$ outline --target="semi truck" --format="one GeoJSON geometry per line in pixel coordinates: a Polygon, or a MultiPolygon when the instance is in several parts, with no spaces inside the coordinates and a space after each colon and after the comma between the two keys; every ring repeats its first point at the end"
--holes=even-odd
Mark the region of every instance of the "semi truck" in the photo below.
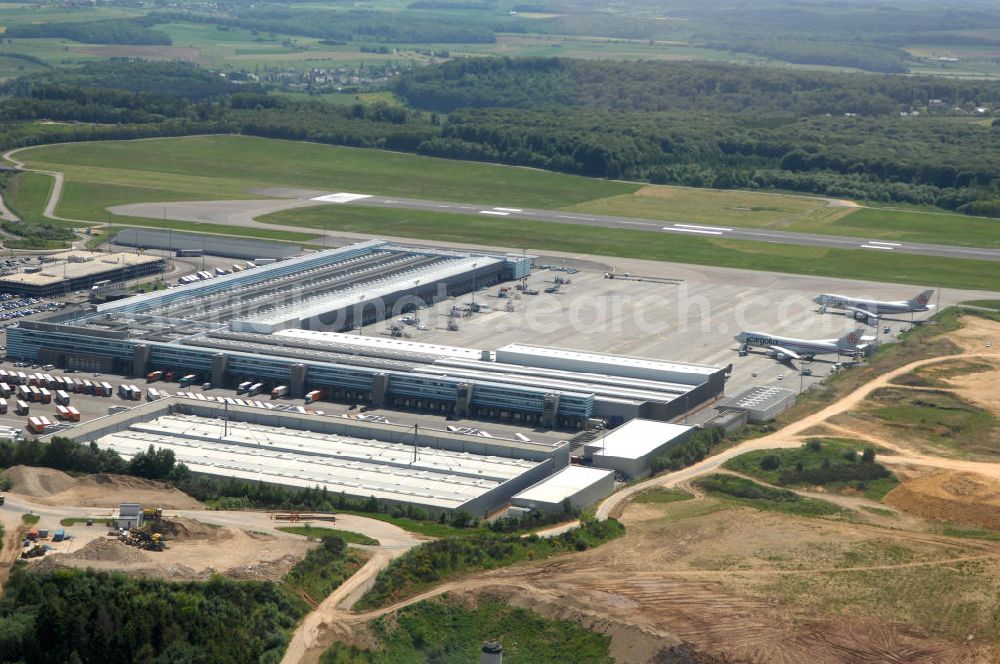
{"type": "Polygon", "coordinates": [[[282,385],[274,388],[271,392],[271,398],[276,399],[281,398],[287,395],[289,390],[288,386],[282,385]]]}
{"type": "Polygon", "coordinates": [[[264,390],[264,384],[259,382],[250,386],[247,392],[248,396],[254,396],[260,393],[264,390]]]}
{"type": "Polygon", "coordinates": [[[154,382],[162,379],[163,375],[163,371],[156,370],[147,374],[147,382],[154,382]]]}
{"type": "Polygon", "coordinates": [[[101,396],[108,397],[113,396],[113,388],[111,384],[107,382],[103,382],[100,384],[101,390],[101,396]]]}
{"type": "Polygon", "coordinates": [[[180,379],[179,384],[182,387],[188,387],[194,383],[196,379],[196,374],[188,374],[180,379]]]}
{"type": "Polygon", "coordinates": [[[313,390],[305,395],[305,403],[310,404],[319,400],[322,398],[322,390],[313,390]]]}
{"type": "Polygon", "coordinates": [[[237,386],[236,393],[241,394],[248,391],[253,384],[252,381],[244,381],[237,386]]]}

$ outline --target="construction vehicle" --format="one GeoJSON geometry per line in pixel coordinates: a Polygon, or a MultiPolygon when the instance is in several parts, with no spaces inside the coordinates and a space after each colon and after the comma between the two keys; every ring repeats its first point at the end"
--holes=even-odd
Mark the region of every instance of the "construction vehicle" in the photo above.
{"type": "Polygon", "coordinates": [[[145,550],[152,551],[163,551],[165,547],[160,533],[148,533],[143,530],[137,529],[131,529],[127,531],[122,530],[119,536],[119,540],[126,544],[145,550]]]}
{"type": "Polygon", "coordinates": [[[40,557],[44,556],[48,549],[47,545],[39,545],[34,546],[28,550],[24,551],[20,554],[20,558],[25,559],[40,557]]]}

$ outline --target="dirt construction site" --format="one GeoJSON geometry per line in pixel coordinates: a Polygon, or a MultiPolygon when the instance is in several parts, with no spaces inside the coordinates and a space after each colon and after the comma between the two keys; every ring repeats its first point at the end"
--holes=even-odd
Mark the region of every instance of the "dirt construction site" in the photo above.
{"type": "MultiPolygon", "coordinates": [[[[1000,596],[991,591],[1000,579],[1000,446],[982,443],[996,435],[1000,378],[1000,323],[966,315],[959,330],[948,332],[937,356],[903,360],[893,369],[871,375],[813,412],[760,437],[747,439],[691,466],[628,486],[597,506],[596,518],[618,517],[627,527],[624,537],[585,552],[473,574],[445,582],[398,604],[367,612],[350,610],[379,572],[397,556],[424,540],[386,522],[340,514],[335,527],[375,537],[367,563],[307,615],[293,634],[283,662],[315,662],[334,640],[369,648],[377,641],[368,623],[413,603],[443,595],[471,598],[482,592],[502,593],[509,603],[552,617],[573,620],[610,637],[610,653],[618,662],[777,662],[786,664],[857,662],[994,662],[1000,660],[1000,596]],[[896,474],[901,483],[880,501],[855,493],[830,493],[817,486],[794,490],[801,496],[831,502],[840,509],[825,516],[804,516],[752,508],[701,490],[694,480],[721,471],[723,462],[750,451],[798,447],[815,435],[847,438],[878,448],[878,460],[896,474]],[[936,417],[952,418],[942,439],[911,435],[912,411],[880,403],[884,389],[941,393],[963,406],[942,408],[940,400],[918,399],[936,417]],[[649,498],[665,488],[687,493],[681,500],[649,498]]],[[[91,567],[178,580],[203,579],[217,572],[232,578],[279,580],[315,543],[276,529],[285,524],[264,511],[214,511],[162,483],[109,475],[74,477],[51,469],[12,467],[0,475],[11,487],[0,515],[7,533],[2,556],[4,574],[21,549],[26,513],[38,516],[37,527],[55,529],[67,518],[72,537],[30,565],[91,567]],[[170,529],[165,552],[144,551],[117,542],[102,523],[122,501],[159,506],[170,529]]]]}
{"type": "MultiPolygon", "coordinates": [[[[334,639],[369,647],[373,638],[366,624],[410,604],[444,594],[460,597],[488,591],[505,593],[511,603],[549,616],[575,620],[611,637],[611,655],[620,662],[688,661],[705,662],[995,662],[1000,656],[1000,598],[988,591],[1000,580],[1000,542],[995,534],[975,529],[996,527],[1000,501],[1000,464],[988,460],[928,454],[905,440],[830,423],[865,408],[872,393],[893,381],[944,362],[977,362],[979,373],[936,371],[945,388],[999,416],[995,401],[1000,378],[1000,357],[988,347],[1000,338],[1000,324],[966,317],[963,328],[949,336],[949,356],[913,361],[869,381],[824,408],[769,435],[747,441],[681,471],[652,478],[616,493],[598,507],[597,517],[617,516],[628,527],[625,537],[581,554],[477,574],[444,584],[402,603],[367,613],[349,611],[356,593],[338,591],[319,607],[294,636],[284,662],[314,661],[334,639]],[[827,518],[795,516],[747,508],[700,492],[690,480],[717,471],[723,462],[747,451],[801,446],[806,438],[825,433],[862,440],[880,448],[880,458],[903,482],[882,501],[802,489],[800,495],[827,500],[843,509],[827,518]],[[631,500],[653,489],[678,488],[690,493],[689,499],[673,502],[631,500]]],[[[356,576],[374,575],[374,560],[356,576]]]]}

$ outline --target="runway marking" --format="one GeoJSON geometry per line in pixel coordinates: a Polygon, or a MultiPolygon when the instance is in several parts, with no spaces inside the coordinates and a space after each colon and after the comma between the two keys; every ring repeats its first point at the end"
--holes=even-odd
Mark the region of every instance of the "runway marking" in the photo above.
{"type": "Polygon", "coordinates": [[[890,251],[894,249],[894,247],[888,246],[881,246],[869,244],[863,244],[859,247],[867,249],[888,250],[890,251]]]}
{"type": "Polygon", "coordinates": [[[578,220],[589,221],[593,220],[589,217],[578,216],[570,215],[558,215],[557,214],[558,218],[565,219],[578,220]]]}
{"type": "Polygon", "coordinates": [[[698,225],[675,223],[674,227],[693,229],[703,230],[722,231],[732,231],[732,228],[698,225]]]}
{"type": "Polygon", "coordinates": [[[316,201],[341,204],[372,197],[370,195],[358,194],[346,192],[340,192],[320,196],[312,198],[311,200],[316,201]]]}
{"type": "Polygon", "coordinates": [[[510,213],[513,212],[523,212],[523,210],[517,208],[497,207],[492,208],[497,211],[506,212],[510,213]]]}
{"type": "Polygon", "coordinates": [[[479,213],[482,214],[500,216],[507,216],[511,213],[493,210],[480,210],[479,213]]]}
{"type": "Polygon", "coordinates": [[[704,230],[684,228],[672,227],[664,227],[661,229],[665,231],[682,232],[699,234],[718,235],[724,234],[720,231],[704,230]]]}
{"type": "Polygon", "coordinates": [[[881,241],[868,241],[867,244],[872,245],[883,245],[893,247],[897,247],[902,245],[899,243],[887,242],[881,241]]]}

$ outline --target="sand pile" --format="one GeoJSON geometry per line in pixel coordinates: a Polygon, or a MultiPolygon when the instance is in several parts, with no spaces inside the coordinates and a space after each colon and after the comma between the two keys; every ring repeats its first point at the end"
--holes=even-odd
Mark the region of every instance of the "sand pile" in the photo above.
{"type": "Polygon", "coordinates": [[[52,504],[60,504],[102,507],[117,507],[120,502],[138,502],[145,506],[154,506],[169,509],[196,509],[201,507],[200,502],[162,482],[127,476],[100,473],[79,478],[74,484],[48,497],[46,501],[52,504]]]}
{"type": "Polygon", "coordinates": [[[3,471],[0,475],[11,482],[13,492],[32,497],[46,497],[65,490],[75,485],[78,480],[61,471],[47,468],[32,467],[17,465],[3,471]]]}
{"type": "Polygon", "coordinates": [[[113,563],[121,565],[137,564],[149,562],[150,558],[143,551],[114,539],[106,538],[98,538],[88,543],[81,548],[71,553],[56,553],[45,556],[37,565],[37,569],[51,569],[61,567],[82,567],[81,563],[92,563],[96,562],[113,563]]]}
{"type": "Polygon", "coordinates": [[[990,478],[973,473],[950,471],[907,481],[892,491],[885,497],[884,502],[904,511],[925,518],[966,524],[1000,531],[1000,483],[990,478]]]}
{"type": "Polygon", "coordinates": [[[231,531],[227,529],[212,527],[197,521],[180,517],[162,519],[157,531],[163,534],[167,540],[180,542],[189,541],[221,540],[228,539],[233,536],[231,531]]]}

